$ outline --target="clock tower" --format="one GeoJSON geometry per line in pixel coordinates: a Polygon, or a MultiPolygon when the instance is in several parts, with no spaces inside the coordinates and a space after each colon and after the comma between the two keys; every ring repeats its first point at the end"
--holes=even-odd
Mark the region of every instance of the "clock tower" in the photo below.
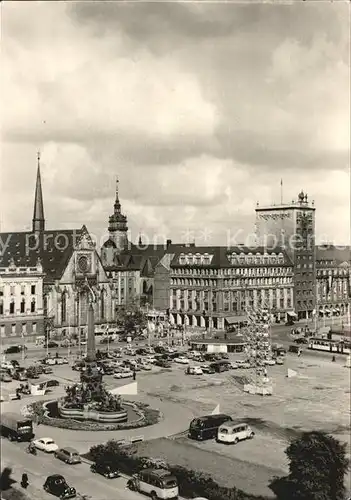
{"type": "Polygon", "coordinates": [[[256,243],[271,248],[275,246],[283,248],[292,260],[294,268],[294,297],[295,309],[298,319],[310,318],[316,305],[316,282],[315,259],[315,211],[314,202],[310,203],[307,195],[302,190],[294,201],[265,207],[257,204],[256,211],[256,243]]]}
{"type": "Polygon", "coordinates": [[[109,223],[108,227],[109,235],[109,239],[114,243],[117,254],[121,252],[128,247],[128,238],[127,233],[128,229],[127,222],[127,217],[121,213],[121,205],[119,199],[119,192],[118,188],[119,182],[117,178],[116,183],[116,196],[114,206],[114,212],[109,218],[109,223]]]}

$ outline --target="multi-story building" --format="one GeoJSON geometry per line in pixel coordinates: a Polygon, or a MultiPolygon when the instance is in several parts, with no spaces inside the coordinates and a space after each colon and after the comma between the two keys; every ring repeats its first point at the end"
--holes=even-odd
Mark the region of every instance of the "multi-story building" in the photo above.
{"type": "MultiPolygon", "coordinates": [[[[43,314],[46,331],[52,330],[61,335],[80,333],[87,329],[87,321],[88,303],[94,291],[95,322],[99,324],[115,323],[115,310],[113,292],[111,285],[93,243],[85,226],[75,230],[45,230],[45,223],[39,159],[38,163],[32,232],[0,233],[1,248],[0,261],[1,274],[0,289],[4,289],[3,314],[0,313],[0,326],[5,324],[5,318],[14,314],[28,315],[26,336],[43,335],[43,314]]],[[[24,329],[23,325],[14,327],[15,321],[12,321],[10,331],[8,326],[3,328],[4,339],[20,337],[24,329]]],[[[17,322],[18,324],[26,322],[20,317],[17,322]]]]}
{"type": "Polygon", "coordinates": [[[316,306],[316,280],[315,257],[315,211],[314,202],[309,203],[307,194],[300,192],[297,201],[293,201],[289,204],[272,205],[265,207],[257,205],[256,210],[256,232],[257,242],[270,248],[276,246],[282,247],[292,260],[294,269],[295,310],[299,319],[312,317],[316,306]]]}
{"type": "Polygon", "coordinates": [[[35,266],[29,266],[25,258],[15,260],[11,257],[7,267],[0,267],[0,333],[2,340],[4,338],[17,340],[21,337],[28,341],[37,335],[41,335],[44,330],[43,295],[43,281],[44,275],[42,266],[40,260],[38,259],[35,266]]]}
{"type": "Polygon", "coordinates": [[[351,285],[351,247],[337,247],[333,245],[320,245],[316,247],[317,290],[317,311],[320,317],[341,316],[348,315],[350,318],[351,285]]]}
{"type": "Polygon", "coordinates": [[[255,306],[260,305],[269,309],[278,321],[287,320],[289,315],[295,315],[294,308],[293,264],[286,252],[278,248],[270,250],[260,247],[254,249],[242,246],[229,249],[222,247],[197,247],[177,249],[174,253],[170,266],[170,297],[169,306],[171,323],[182,324],[199,327],[223,329],[226,325],[244,322],[246,318],[245,311],[246,306],[255,306]]]}

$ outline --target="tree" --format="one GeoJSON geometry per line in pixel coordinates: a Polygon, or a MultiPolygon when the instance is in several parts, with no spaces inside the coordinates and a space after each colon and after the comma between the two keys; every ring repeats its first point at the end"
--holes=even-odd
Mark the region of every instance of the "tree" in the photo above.
{"type": "Polygon", "coordinates": [[[301,437],[293,441],[288,447],[285,452],[290,461],[289,468],[290,472],[288,476],[280,478],[276,478],[271,482],[270,487],[279,500],[343,500],[345,497],[344,478],[349,466],[349,462],[346,456],[346,444],[342,444],[337,440],[324,432],[318,431],[309,432],[303,433],[301,437]]]}
{"type": "Polygon", "coordinates": [[[146,325],[146,314],[142,312],[138,306],[133,304],[130,304],[117,311],[117,325],[121,328],[126,332],[130,332],[134,331],[138,328],[143,329],[146,325]]]}

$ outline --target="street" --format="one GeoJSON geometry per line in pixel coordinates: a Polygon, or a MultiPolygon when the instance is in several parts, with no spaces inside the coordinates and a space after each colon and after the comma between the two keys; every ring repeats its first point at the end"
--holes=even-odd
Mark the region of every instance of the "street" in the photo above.
{"type": "Polygon", "coordinates": [[[133,492],[126,488],[127,479],[123,478],[119,478],[110,480],[105,478],[98,474],[93,474],[90,470],[90,466],[86,463],[74,465],[68,465],[57,459],[52,455],[38,451],[37,457],[26,453],[25,449],[29,443],[12,443],[2,437],[1,441],[2,461],[1,465],[2,469],[7,466],[12,468],[13,472],[13,477],[19,485],[22,473],[27,472],[30,485],[27,492],[31,493],[31,487],[34,498],[38,499],[38,490],[42,491],[42,500],[54,498],[43,490],[43,485],[47,476],[55,473],[63,475],[69,485],[75,487],[78,493],[94,500],[139,500],[146,497],[138,493],[133,492]]]}

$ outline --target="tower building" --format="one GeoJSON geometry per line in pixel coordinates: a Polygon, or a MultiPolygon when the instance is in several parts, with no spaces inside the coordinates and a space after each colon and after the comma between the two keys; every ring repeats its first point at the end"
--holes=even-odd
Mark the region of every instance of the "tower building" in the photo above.
{"type": "Polygon", "coordinates": [[[121,205],[119,199],[119,191],[118,187],[120,181],[116,180],[116,196],[114,206],[114,212],[109,218],[109,223],[108,227],[110,244],[113,242],[116,249],[116,254],[121,252],[128,247],[128,238],[127,233],[128,229],[127,222],[127,217],[121,213],[121,205]]]}
{"type": "Polygon", "coordinates": [[[38,151],[37,162],[37,172],[35,194],[34,207],[32,225],[32,229],[33,233],[41,233],[45,231],[45,227],[44,208],[42,190],[41,182],[40,161],[40,154],[38,151]]]}
{"type": "Polygon", "coordinates": [[[308,195],[301,191],[298,195],[297,201],[293,200],[290,204],[271,205],[265,207],[257,205],[256,210],[256,239],[258,244],[270,248],[280,245],[287,253],[294,264],[295,306],[296,315],[299,319],[311,317],[316,305],[316,282],[315,259],[315,212],[314,201],[310,204],[308,200],[308,195]]]}

